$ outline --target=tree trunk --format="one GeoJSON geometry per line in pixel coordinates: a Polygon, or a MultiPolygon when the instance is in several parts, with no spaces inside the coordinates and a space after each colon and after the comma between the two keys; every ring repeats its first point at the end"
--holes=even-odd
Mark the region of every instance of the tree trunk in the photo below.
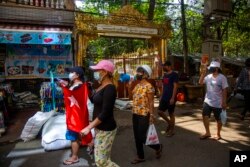
{"type": "Polygon", "coordinates": [[[181,0],[181,6],[182,22],[182,26],[181,26],[183,33],[183,46],[184,62],[184,73],[188,73],[188,46],[187,39],[186,24],[185,11],[184,0],[181,0]]]}
{"type": "Polygon", "coordinates": [[[150,0],[148,14],[148,20],[151,21],[153,20],[154,16],[155,2],[155,0],[150,0]]]}
{"type": "Polygon", "coordinates": [[[122,6],[128,5],[130,1],[131,0],[123,0],[122,2],[122,6]]]}

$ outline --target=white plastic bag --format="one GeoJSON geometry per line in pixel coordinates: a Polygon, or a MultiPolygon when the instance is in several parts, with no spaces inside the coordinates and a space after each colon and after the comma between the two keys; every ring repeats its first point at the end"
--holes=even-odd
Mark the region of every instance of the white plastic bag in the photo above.
{"type": "Polygon", "coordinates": [[[87,105],[89,116],[89,121],[93,121],[93,115],[94,105],[90,100],[88,97],[87,101],[87,105]]]}
{"type": "Polygon", "coordinates": [[[159,144],[159,139],[155,128],[154,124],[150,124],[148,129],[146,141],[145,145],[152,145],[159,144]]]}
{"type": "Polygon", "coordinates": [[[222,110],[221,114],[220,115],[222,124],[225,125],[227,120],[227,115],[226,110],[222,110]]]}

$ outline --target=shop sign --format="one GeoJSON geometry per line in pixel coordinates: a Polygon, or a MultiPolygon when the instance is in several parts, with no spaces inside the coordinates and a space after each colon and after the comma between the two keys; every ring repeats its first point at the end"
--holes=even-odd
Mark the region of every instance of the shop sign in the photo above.
{"type": "Polygon", "coordinates": [[[7,56],[5,62],[5,74],[6,78],[12,79],[21,78],[49,78],[51,70],[54,73],[55,77],[63,78],[68,76],[68,74],[64,69],[68,67],[72,67],[73,63],[72,53],[72,49],[71,45],[26,45],[28,44],[22,45],[14,44],[12,45],[7,45],[7,56]]]}
{"type": "Polygon", "coordinates": [[[122,33],[137,34],[152,35],[156,35],[158,34],[158,30],[154,28],[146,28],[138,27],[122,26],[112,25],[98,24],[97,26],[97,30],[103,32],[113,32],[122,33]]]}
{"type": "Polygon", "coordinates": [[[0,30],[0,43],[17,44],[50,44],[48,45],[54,44],[67,45],[71,45],[71,33],[69,32],[65,33],[61,32],[32,32],[26,31],[28,32],[22,31],[24,32],[12,31],[0,30]]]}

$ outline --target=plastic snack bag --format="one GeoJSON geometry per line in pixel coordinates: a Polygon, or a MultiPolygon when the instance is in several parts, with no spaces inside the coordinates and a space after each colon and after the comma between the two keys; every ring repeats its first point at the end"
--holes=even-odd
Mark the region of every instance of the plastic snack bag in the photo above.
{"type": "Polygon", "coordinates": [[[145,145],[152,145],[159,144],[159,139],[155,128],[154,124],[150,124],[152,125],[149,125],[148,132],[147,131],[147,136],[145,145]]]}
{"type": "Polygon", "coordinates": [[[226,110],[222,110],[221,114],[220,115],[222,124],[225,125],[227,120],[227,115],[226,110]]]}

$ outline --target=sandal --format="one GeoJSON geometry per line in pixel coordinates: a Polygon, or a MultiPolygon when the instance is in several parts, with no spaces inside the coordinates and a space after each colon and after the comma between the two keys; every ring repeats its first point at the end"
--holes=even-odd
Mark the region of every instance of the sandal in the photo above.
{"type": "Polygon", "coordinates": [[[138,158],[134,159],[132,162],[131,160],[131,164],[136,164],[140,163],[145,162],[145,159],[141,159],[138,158]]]}
{"type": "Polygon", "coordinates": [[[219,136],[215,136],[211,139],[216,140],[218,140],[223,139],[219,136]]]}
{"type": "Polygon", "coordinates": [[[79,159],[75,160],[72,160],[68,159],[64,161],[63,164],[66,165],[71,165],[79,162],[79,159]]]}
{"type": "Polygon", "coordinates": [[[210,135],[202,135],[201,137],[200,135],[200,140],[204,140],[210,138],[212,136],[210,135]]]}
{"type": "Polygon", "coordinates": [[[167,135],[168,132],[169,134],[170,126],[169,125],[168,125],[165,131],[167,135]]]}
{"type": "Polygon", "coordinates": [[[158,151],[156,151],[156,159],[162,158],[161,157],[163,149],[163,145],[161,144],[160,143],[160,147],[158,151]]]}

